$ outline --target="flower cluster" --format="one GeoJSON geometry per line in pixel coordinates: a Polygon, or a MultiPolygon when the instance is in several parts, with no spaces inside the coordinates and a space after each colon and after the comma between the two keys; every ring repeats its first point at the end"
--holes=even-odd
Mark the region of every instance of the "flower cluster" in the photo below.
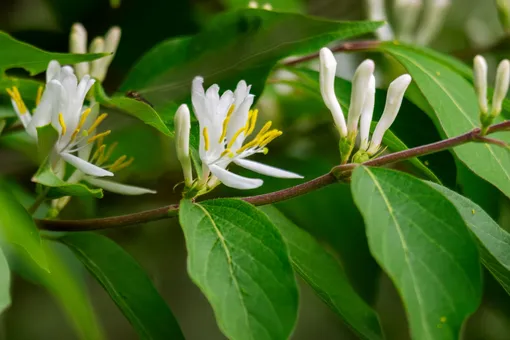
{"type": "Polygon", "coordinates": [[[404,74],[393,81],[389,87],[384,111],[369,141],[369,135],[375,101],[375,79],[374,74],[375,63],[371,60],[365,60],[357,69],[354,76],[348,117],[346,122],[344,115],[335,93],[334,84],[337,62],[332,52],[326,48],[320,50],[320,82],[321,94],[326,105],[331,112],[340,135],[340,150],[342,163],[346,163],[349,159],[355,146],[356,138],[359,137],[359,149],[353,158],[353,162],[362,162],[375,155],[380,149],[384,134],[394,121],[398,113],[406,90],[412,79],[410,75],[404,74]]]}
{"type": "MultiPolygon", "coordinates": [[[[376,32],[380,40],[393,40],[395,37],[404,42],[412,42],[421,45],[428,45],[435,37],[439,32],[445,20],[446,14],[451,4],[451,0],[431,0],[425,5],[422,0],[394,0],[393,6],[394,18],[396,22],[393,29],[393,25],[387,24],[379,28],[376,32]],[[416,23],[420,21],[418,16],[423,12],[420,25],[416,28],[416,23]]],[[[370,20],[377,21],[388,21],[385,6],[385,0],[367,0],[368,15],[370,20]]]]}
{"type": "Polygon", "coordinates": [[[267,154],[269,143],[282,134],[280,130],[272,129],[272,121],[266,122],[259,131],[255,133],[259,110],[251,109],[254,99],[254,95],[250,94],[250,87],[243,81],[239,82],[234,92],[226,90],[220,97],[218,84],[212,85],[205,91],[203,85],[203,78],[197,76],[192,82],[192,101],[194,112],[199,124],[200,135],[199,152],[203,170],[197,172],[198,179],[194,181],[192,177],[192,169],[189,151],[190,112],[186,104],[180,106],[175,116],[177,154],[183,168],[186,185],[193,194],[203,194],[211,190],[221,182],[230,187],[240,189],[251,189],[259,187],[263,184],[263,180],[244,177],[229,171],[228,167],[233,163],[244,168],[264,175],[281,178],[301,178],[300,175],[247,159],[251,156],[258,153],[267,154]]]}
{"type": "MultiPolygon", "coordinates": [[[[107,117],[106,113],[99,115],[99,105],[92,98],[87,101],[87,95],[97,80],[101,81],[111,60],[102,61],[109,56],[96,61],[90,68],[98,78],[94,78],[84,72],[88,69],[88,63],[82,63],[75,66],[79,77],[71,66],[62,66],[55,60],[50,62],[46,71],[46,85],[39,88],[36,100],[36,108],[30,113],[18,88],[14,87],[7,89],[14,109],[29,136],[37,143],[38,137],[38,129],[51,124],[58,135],[50,152],[47,156],[47,163],[56,176],[68,183],[76,183],[83,181],[106,190],[127,195],[135,195],[155,192],[147,189],[125,185],[102,179],[102,177],[114,176],[114,172],[122,170],[131,164],[133,160],[123,156],[110,162],[115,145],[108,148],[104,143],[104,138],[110,134],[110,130],[99,132],[100,125],[107,117]],[[70,165],[75,169],[70,176],[66,176],[66,163],[70,165]]],[[[81,25],[75,25],[71,34],[71,51],[86,53],[75,46],[86,43],[86,32],[81,25]]],[[[116,48],[120,33],[115,29],[110,31],[109,36],[106,40],[110,42],[110,53],[112,46],[116,48]]],[[[68,198],[52,202],[61,209],[67,203],[68,198]]],[[[105,49],[95,49],[94,52],[103,52],[105,49]]]]}
{"type": "Polygon", "coordinates": [[[474,83],[479,105],[480,115],[480,119],[482,126],[482,132],[486,129],[501,112],[503,102],[506,97],[509,88],[510,80],[510,62],[506,59],[500,62],[497,69],[495,85],[492,100],[489,107],[487,91],[488,66],[486,60],[481,56],[479,55],[474,58],[474,83]]]}

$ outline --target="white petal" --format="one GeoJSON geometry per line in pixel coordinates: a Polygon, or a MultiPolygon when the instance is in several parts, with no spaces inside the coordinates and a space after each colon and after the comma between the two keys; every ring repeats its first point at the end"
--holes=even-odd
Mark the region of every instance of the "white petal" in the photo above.
{"type": "Polygon", "coordinates": [[[501,61],[497,68],[495,85],[492,104],[492,114],[497,115],[501,112],[503,100],[505,99],[509,88],[510,80],[510,61],[506,60],[501,61]]]}
{"type": "Polygon", "coordinates": [[[488,66],[486,61],[483,56],[477,55],[474,59],[474,83],[476,91],[478,97],[478,101],[480,110],[484,113],[488,113],[487,92],[487,82],[488,66]]]}
{"type": "Polygon", "coordinates": [[[369,132],[372,119],[373,115],[375,100],[375,78],[372,74],[369,84],[360,120],[360,134],[359,134],[361,145],[361,149],[365,150],[368,146],[369,132]]]}
{"type": "Polygon", "coordinates": [[[58,61],[54,60],[53,60],[49,62],[48,67],[46,73],[46,83],[50,82],[53,79],[59,79],[60,75],[61,67],[58,61]]]}
{"type": "Polygon", "coordinates": [[[332,52],[327,48],[322,48],[320,51],[320,89],[323,100],[326,106],[330,111],[333,117],[336,126],[342,137],[347,137],[347,128],[344,115],[335,93],[335,89],[334,85],[336,74],[337,62],[332,52]]]}
{"type": "Polygon", "coordinates": [[[246,169],[265,175],[278,178],[303,178],[303,176],[284,170],[257,162],[245,159],[240,158],[235,160],[234,159],[234,163],[246,169]]]}
{"type": "Polygon", "coordinates": [[[135,186],[127,185],[107,180],[90,177],[85,177],[84,180],[89,183],[95,186],[114,193],[126,195],[138,195],[151,193],[155,195],[156,191],[148,189],[135,186]]]}
{"type": "Polygon", "coordinates": [[[256,179],[248,178],[240,176],[222,168],[217,165],[211,165],[209,168],[213,175],[217,177],[222,183],[229,187],[243,190],[246,189],[254,189],[260,187],[264,182],[260,179],[256,179]]]}
{"type": "Polygon", "coordinates": [[[375,65],[373,61],[369,59],[367,59],[359,65],[354,75],[352,82],[352,87],[350,104],[348,113],[347,128],[349,133],[357,131],[359,119],[362,111],[369,83],[374,71],[375,65]]]}
{"type": "Polygon", "coordinates": [[[60,156],[67,162],[75,167],[79,170],[88,175],[99,177],[107,176],[111,176],[115,175],[111,172],[103,169],[80,158],[71,154],[67,153],[61,153],[60,156]]]}

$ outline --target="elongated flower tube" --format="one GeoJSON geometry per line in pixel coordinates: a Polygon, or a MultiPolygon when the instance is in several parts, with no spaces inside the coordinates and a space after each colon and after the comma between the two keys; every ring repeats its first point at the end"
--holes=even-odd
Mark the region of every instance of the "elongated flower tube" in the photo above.
{"type": "Polygon", "coordinates": [[[370,146],[366,152],[370,155],[374,155],[379,150],[384,134],[394,121],[400,109],[405,92],[412,80],[411,76],[407,74],[404,74],[393,81],[389,86],[384,111],[375,129],[371,139],[370,146]]]}
{"type": "Polygon", "coordinates": [[[359,65],[354,75],[352,83],[353,85],[351,94],[351,98],[348,115],[347,127],[349,135],[355,137],[357,134],[358,124],[365,102],[365,98],[367,94],[367,90],[374,71],[375,65],[372,60],[367,59],[359,65]]]}
{"type": "Polygon", "coordinates": [[[263,185],[263,180],[244,177],[233,173],[227,169],[231,163],[264,175],[281,178],[302,178],[300,175],[250,160],[246,159],[257,153],[267,154],[268,150],[267,145],[283,133],[276,129],[271,129],[272,121],[267,122],[255,135],[258,111],[250,109],[255,97],[250,94],[250,88],[245,81],[240,81],[234,93],[226,90],[220,97],[218,84],[212,85],[205,91],[203,87],[203,77],[197,77],[193,80],[192,89],[192,102],[195,115],[199,122],[200,136],[199,152],[202,163],[203,172],[198,187],[206,191],[221,182],[227,186],[239,189],[252,189],[263,185]],[[250,141],[245,143],[249,137],[250,141]]]}
{"type": "Polygon", "coordinates": [[[474,81],[475,89],[477,94],[480,113],[484,115],[488,114],[487,89],[488,66],[486,60],[481,56],[479,55],[474,58],[474,81]]]}
{"type": "Polygon", "coordinates": [[[191,186],[193,181],[192,170],[192,166],[189,147],[190,130],[191,126],[190,121],[190,112],[187,106],[184,104],[179,107],[177,111],[174,119],[175,133],[175,140],[177,157],[181,164],[183,171],[185,184],[188,188],[191,186]]]}
{"type": "MultiPolygon", "coordinates": [[[[386,21],[388,20],[385,7],[385,0],[366,0],[366,3],[368,14],[369,19],[373,21],[386,21]]],[[[391,40],[395,37],[394,36],[391,26],[387,23],[382,26],[376,30],[376,34],[379,40],[384,40],[382,41],[391,40]]]]}
{"type": "Polygon", "coordinates": [[[332,52],[327,48],[322,48],[320,51],[320,88],[322,97],[325,104],[330,111],[341,137],[347,137],[347,127],[344,115],[335,93],[334,85],[336,72],[337,62],[332,52]]]}
{"type": "Polygon", "coordinates": [[[370,127],[372,120],[375,103],[375,85],[376,81],[374,75],[372,75],[369,82],[366,92],[366,96],[360,120],[360,149],[365,150],[369,147],[369,137],[370,127]]]}
{"type": "Polygon", "coordinates": [[[501,61],[497,68],[496,77],[495,87],[492,102],[491,114],[494,118],[499,115],[502,109],[502,104],[507,94],[509,88],[510,76],[510,61],[506,60],[501,61]]]}
{"type": "MultiPolygon", "coordinates": [[[[79,23],[77,23],[72,26],[71,31],[69,45],[71,53],[78,54],[87,54],[87,32],[83,25],[79,23]]],[[[75,65],[74,68],[78,79],[80,79],[89,73],[89,62],[82,62],[75,65]]]]}
{"type": "Polygon", "coordinates": [[[423,3],[422,0],[395,0],[394,5],[394,17],[397,22],[397,28],[396,33],[399,39],[400,40],[406,42],[412,42],[414,34],[414,30],[418,21],[418,17],[423,7],[423,3]]]}
{"type": "Polygon", "coordinates": [[[444,23],[446,16],[447,12],[451,5],[451,0],[430,0],[426,5],[421,25],[419,26],[416,37],[416,43],[423,45],[427,45],[434,39],[441,29],[444,23]]]}

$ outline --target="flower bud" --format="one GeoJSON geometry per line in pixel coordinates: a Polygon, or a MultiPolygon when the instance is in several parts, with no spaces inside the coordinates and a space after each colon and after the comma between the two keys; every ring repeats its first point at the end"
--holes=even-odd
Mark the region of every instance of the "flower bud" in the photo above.
{"type": "MultiPolygon", "coordinates": [[[[368,16],[371,21],[387,21],[387,16],[385,6],[385,0],[367,0],[367,4],[368,16]]],[[[388,40],[392,40],[394,37],[394,35],[390,25],[386,23],[376,30],[376,34],[379,40],[385,41],[388,40]]]]}
{"type": "Polygon", "coordinates": [[[486,115],[488,113],[487,92],[487,78],[488,68],[486,60],[482,56],[478,55],[474,59],[474,81],[475,89],[478,99],[479,108],[482,115],[486,115]]]}
{"type": "Polygon", "coordinates": [[[369,155],[373,155],[378,151],[385,133],[394,121],[397,115],[402,103],[405,92],[412,80],[411,76],[407,74],[404,74],[393,81],[389,86],[384,111],[380,120],[379,121],[373,134],[369,149],[367,151],[369,155]]]}
{"type": "Polygon", "coordinates": [[[369,59],[367,59],[359,65],[354,75],[352,83],[352,87],[350,105],[348,115],[347,124],[348,134],[356,137],[359,119],[361,115],[370,81],[374,71],[375,65],[373,61],[369,59]]]}
{"type": "Polygon", "coordinates": [[[416,38],[416,43],[422,45],[427,45],[434,39],[437,34],[441,29],[445,20],[446,15],[451,4],[451,0],[431,0],[425,8],[425,13],[424,13],[422,22],[418,30],[416,38]]]}
{"type": "Polygon", "coordinates": [[[495,86],[492,103],[491,116],[495,117],[500,114],[502,108],[502,104],[507,94],[509,88],[510,76],[510,61],[506,60],[501,61],[498,67],[496,75],[496,81],[495,86]]]}
{"type": "Polygon", "coordinates": [[[397,33],[399,40],[406,42],[410,42],[413,40],[414,30],[418,21],[418,16],[423,8],[423,4],[422,0],[395,0],[394,6],[395,20],[398,20],[397,25],[398,31],[397,33]]]}
{"type": "Polygon", "coordinates": [[[273,8],[271,4],[269,3],[265,3],[262,7],[262,9],[270,11],[271,10],[273,10],[273,8]]]}
{"type": "Polygon", "coordinates": [[[360,145],[360,149],[365,150],[369,147],[369,135],[370,127],[373,115],[374,108],[375,102],[375,77],[372,75],[370,79],[360,120],[360,139],[361,143],[360,145]]]}
{"type": "MultiPolygon", "coordinates": [[[[90,45],[89,49],[89,53],[104,53],[105,51],[105,42],[103,38],[101,37],[96,37],[92,42],[90,45]]],[[[102,73],[101,69],[102,67],[102,58],[94,60],[89,64],[91,64],[90,71],[90,75],[100,81],[102,81],[99,77],[102,73]]]]}
{"type": "Polygon", "coordinates": [[[190,126],[190,112],[188,107],[186,104],[182,104],[178,109],[176,113],[174,118],[175,132],[175,141],[177,157],[181,164],[183,170],[185,185],[189,188],[192,184],[193,180],[192,171],[192,167],[189,149],[190,126]]]}
{"type": "MultiPolygon", "coordinates": [[[[87,54],[87,32],[83,25],[79,23],[75,23],[71,29],[70,39],[69,44],[70,52],[76,54],[87,54]]],[[[89,73],[89,62],[82,62],[75,65],[74,68],[78,79],[80,79],[84,76],[89,73]]]]}
{"type": "Polygon", "coordinates": [[[321,94],[325,104],[330,111],[341,137],[347,137],[347,128],[344,115],[337,98],[335,92],[334,84],[335,80],[337,62],[332,52],[327,48],[322,48],[320,51],[320,86],[321,94]]]}

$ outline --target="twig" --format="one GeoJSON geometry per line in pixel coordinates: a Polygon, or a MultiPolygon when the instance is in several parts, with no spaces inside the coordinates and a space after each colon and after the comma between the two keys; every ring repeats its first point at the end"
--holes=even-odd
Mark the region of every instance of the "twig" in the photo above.
{"type": "MultiPolygon", "coordinates": [[[[159,220],[176,216],[179,208],[179,204],[173,204],[155,209],[121,216],[80,220],[53,220],[45,219],[36,221],[40,229],[55,231],[86,231],[113,228],[159,220]]],[[[306,182],[289,188],[274,192],[260,195],[240,198],[245,201],[255,205],[264,205],[278,202],[300,196],[337,182],[346,180],[351,171],[359,165],[350,163],[334,167],[329,173],[306,182]]],[[[449,149],[460,145],[479,140],[481,129],[477,128],[464,134],[444,140],[386,155],[367,161],[362,165],[373,166],[381,166],[449,149]]],[[[488,134],[500,131],[510,130],[510,120],[490,126],[488,130],[488,134]]]]}

